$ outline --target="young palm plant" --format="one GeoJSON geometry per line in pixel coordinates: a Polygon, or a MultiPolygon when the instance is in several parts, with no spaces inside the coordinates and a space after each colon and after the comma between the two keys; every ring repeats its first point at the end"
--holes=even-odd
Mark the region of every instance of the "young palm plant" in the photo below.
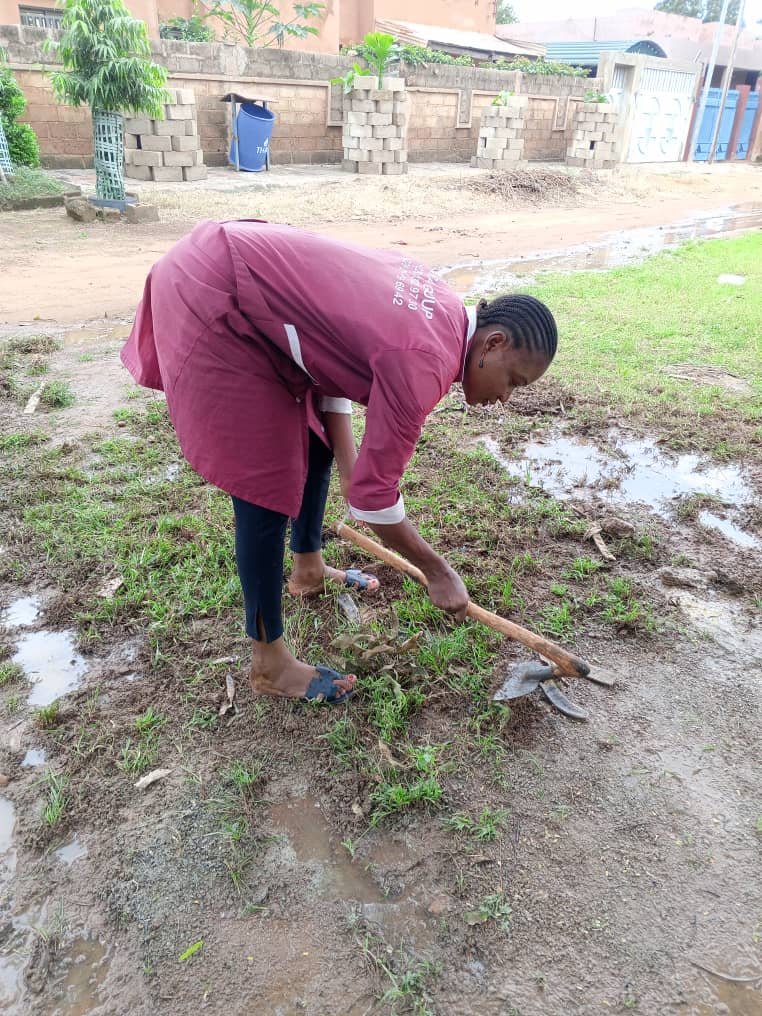
{"type": "Polygon", "coordinates": [[[64,11],[61,38],[48,44],[60,60],[64,68],[51,74],[54,92],[59,101],[75,106],[88,105],[92,113],[97,198],[123,201],[125,197],[123,168],[124,156],[123,111],[155,117],[163,116],[163,103],[169,101],[165,88],[167,77],[166,70],[150,60],[150,47],[145,23],[132,17],[122,0],[61,0],[64,11]]]}

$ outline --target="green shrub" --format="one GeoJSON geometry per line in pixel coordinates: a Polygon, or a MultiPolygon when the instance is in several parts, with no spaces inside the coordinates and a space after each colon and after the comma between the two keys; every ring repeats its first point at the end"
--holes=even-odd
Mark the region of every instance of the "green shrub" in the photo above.
{"type": "Polygon", "coordinates": [[[0,113],[9,148],[11,160],[14,165],[34,167],[39,166],[39,148],[36,135],[28,124],[18,123],[17,119],[26,110],[26,101],[20,88],[9,68],[0,66],[0,113]]]}
{"type": "Polygon", "coordinates": [[[533,60],[526,57],[519,57],[509,60],[499,59],[492,65],[496,69],[520,72],[531,75],[585,77],[589,76],[590,69],[542,59],[533,60]]]}
{"type": "Polygon", "coordinates": [[[160,24],[159,34],[162,39],[171,39],[202,43],[214,41],[214,31],[204,23],[203,18],[197,13],[188,18],[174,17],[160,24]]]}

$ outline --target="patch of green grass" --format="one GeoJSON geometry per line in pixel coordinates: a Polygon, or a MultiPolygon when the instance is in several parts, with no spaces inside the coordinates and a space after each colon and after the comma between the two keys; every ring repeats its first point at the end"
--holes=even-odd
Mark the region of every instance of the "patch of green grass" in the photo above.
{"type": "Polygon", "coordinates": [[[36,431],[28,433],[12,433],[0,437],[0,452],[16,451],[42,444],[48,440],[48,435],[43,432],[36,431]]]}
{"type": "Polygon", "coordinates": [[[350,767],[358,754],[362,752],[362,742],[355,722],[348,715],[336,719],[330,729],[325,734],[321,735],[331,747],[339,762],[345,767],[350,767]]]}
{"type": "Polygon", "coordinates": [[[371,797],[373,808],[371,815],[371,825],[376,826],[389,816],[417,805],[425,805],[438,806],[443,796],[443,789],[436,776],[428,775],[405,783],[383,781],[373,790],[371,797]]]}
{"type": "Polygon", "coordinates": [[[0,664],[0,687],[22,680],[25,676],[25,672],[22,666],[13,662],[7,661],[0,664]]]}
{"type": "Polygon", "coordinates": [[[561,381],[573,377],[576,386],[602,392],[625,412],[628,405],[679,407],[684,413],[715,414],[718,398],[726,410],[731,409],[750,419],[762,419],[762,334],[758,328],[762,315],[762,234],[757,232],[735,238],[694,243],[650,259],[641,265],[605,272],[546,277],[532,291],[551,306],[564,338],[551,370],[561,381]],[[676,363],[711,364],[747,378],[752,390],[750,395],[670,378],[666,369],[676,363]],[[718,286],[716,277],[730,271],[748,278],[743,288],[718,286]],[[611,307],[617,307],[615,320],[611,315],[611,307]]]}
{"type": "Polygon", "coordinates": [[[575,628],[575,622],[573,614],[573,604],[567,599],[563,599],[561,603],[548,605],[541,611],[538,621],[538,626],[543,633],[559,639],[565,639],[573,636],[575,628]]]}
{"type": "Polygon", "coordinates": [[[501,833],[507,813],[503,808],[494,810],[486,807],[476,819],[472,818],[464,813],[458,813],[451,816],[446,822],[447,827],[455,831],[466,833],[474,839],[480,842],[490,842],[496,839],[501,833]]]}
{"type": "Polygon", "coordinates": [[[60,703],[56,700],[51,703],[34,710],[32,715],[34,724],[42,729],[49,729],[58,725],[60,714],[60,703]]]}
{"type": "Polygon", "coordinates": [[[23,355],[42,355],[51,353],[60,348],[60,343],[47,334],[32,334],[12,336],[3,343],[3,350],[12,353],[23,355]]]}
{"type": "Polygon", "coordinates": [[[248,765],[236,759],[222,774],[223,781],[231,784],[244,794],[249,793],[262,779],[264,768],[264,762],[260,761],[248,765]]]}
{"type": "Polygon", "coordinates": [[[598,572],[604,567],[601,561],[587,557],[577,557],[572,563],[570,567],[564,572],[564,578],[575,581],[583,581],[598,572]]]}
{"type": "Polygon", "coordinates": [[[152,707],[148,707],[145,712],[137,717],[134,722],[134,727],[137,734],[136,738],[128,737],[122,747],[117,764],[122,771],[131,775],[138,775],[148,770],[158,759],[160,743],[159,738],[161,729],[168,721],[167,717],[155,711],[152,707]]]}
{"type": "Polygon", "coordinates": [[[475,909],[465,914],[466,923],[473,925],[494,922],[504,931],[509,930],[512,908],[505,898],[503,891],[499,891],[483,898],[477,905],[475,909]]]}
{"type": "Polygon", "coordinates": [[[655,622],[649,608],[636,599],[633,586],[631,581],[622,577],[614,577],[609,582],[608,591],[599,601],[602,608],[602,617],[611,624],[618,627],[641,627],[648,631],[654,630],[655,622]]]}
{"type": "Polygon", "coordinates": [[[66,792],[68,781],[65,776],[57,774],[49,769],[43,777],[43,783],[46,795],[45,805],[43,811],[43,821],[52,828],[58,825],[64,813],[66,804],[66,792]]]}
{"type": "Polygon", "coordinates": [[[51,381],[45,385],[40,397],[41,402],[54,409],[68,408],[73,405],[76,400],[70,385],[64,381],[51,381]]]}
{"type": "Polygon", "coordinates": [[[64,193],[65,188],[61,181],[44,170],[25,167],[16,167],[13,176],[8,178],[8,183],[0,183],[0,207],[11,204],[15,200],[59,195],[64,193]]]}

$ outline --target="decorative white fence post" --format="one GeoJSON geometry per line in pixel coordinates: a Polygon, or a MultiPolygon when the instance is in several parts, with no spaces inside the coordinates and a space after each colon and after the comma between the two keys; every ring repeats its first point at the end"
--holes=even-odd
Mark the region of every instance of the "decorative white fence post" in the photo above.
{"type": "Polygon", "coordinates": [[[498,169],[513,169],[523,161],[524,140],[523,135],[528,99],[527,95],[507,95],[501,104],[487,106],[482,112],[476,156],[471,159],[471,166],[475,168],[498,169]]]}
{"type": "Polygon", "coordinates": [[[372,76],[356,76],[354,88],[343,98],[343,138],[344,158],[341,167],[347,171],[378,175],[404,174],[408,171],[407,135],[409,112],[409,100],[403,78],[386,76],[381,80],[372,76]]]}
{"type": "Polygon", "coordinates": [[[618,161],[616,157],[616,135],[619,116],[615,107],[607,102],[588,102],[578,103],[572,123],[571,139],[567,151],[566,165],[595,169],[605,169],[614,167],[618,161]]]}

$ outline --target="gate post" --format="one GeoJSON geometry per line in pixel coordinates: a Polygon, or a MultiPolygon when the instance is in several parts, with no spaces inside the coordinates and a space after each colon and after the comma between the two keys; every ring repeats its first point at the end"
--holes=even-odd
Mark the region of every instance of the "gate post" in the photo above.
{"type": "Polygon", "coordinates": [[[740,85],[735,87],[739,94],[736,107],[736,113],[728,144],[728,148],[726,156],[726,161],[736,160],[736,150],[751,87],[747,85],[740,85]]]}

